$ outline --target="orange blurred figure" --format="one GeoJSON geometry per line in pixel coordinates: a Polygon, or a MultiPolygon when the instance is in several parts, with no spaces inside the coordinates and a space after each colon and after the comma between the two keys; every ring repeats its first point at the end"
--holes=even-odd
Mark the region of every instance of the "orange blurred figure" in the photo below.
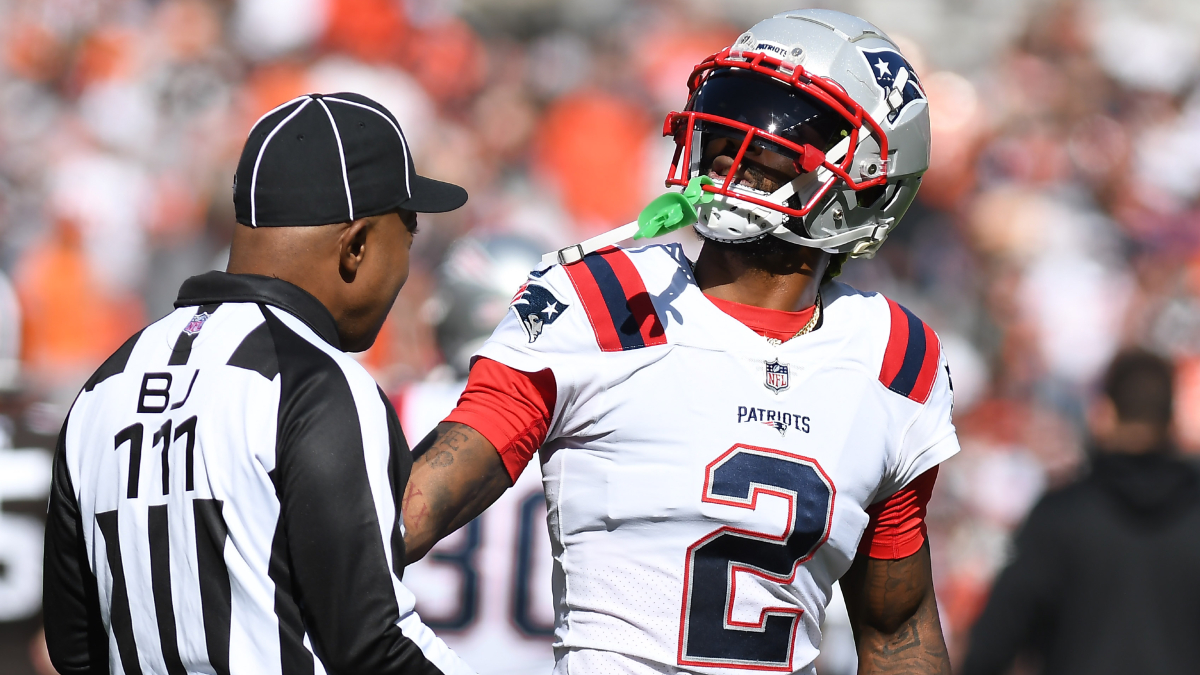
{"type": "Polygon", "coordinates": [[[133,295],[105,290],[90,271],[77,227],[65,219],[57,222],[54,235],[27,251],[15,271],[14,281],[23,316],[21,351],[23,365],[33,377],[49,384],[76,384],[72,381],[95,368],[144,323],[141,301],[133,295]]]}
{"type": "Polygon", "coordinates": [[[5,27],[0,36],[0,44],[4,44],[4,61],[11,71],[21,77],[36,81],[47,81],[57,77],[64,61],[64,46],[46,26],[35,22],[17,21],[5,27]]]}
{"type": "Polygon", "coordinates": [[[442,105],[463,100],[477,91],[482,83],[486,69],[486,53],[478,37],[468,24],[456,17],[413,32],[406,42],[404,62],[428,93],[442,105]]]}
{"type": "Polygon", "coordinates": [[[402,58],[409,31],[409,22],[402,9],[402,3],[392,0],[330,0],[328,8],[328,20],[322,41],[324,48],[345,53],[357,59],[367,62],[391,61],[399,62],[402,58]]]}
{"type": "Polygon", "coordinates": [[[710,55],[733,43],[739,34],[730,27],[721,25],[693,30],[656,31],[639,43],[639,57],[636,62],[640,77],[659,105],[674,110],[682,109],[688,98],[687,81],[694,67],[710,55]]]}
{"type": "Polygon", "coordinates": [[[77,91],[82,91],[92,84],[130,78],[138,68],[139,35],[132,30],[110,26],[101,28],[87,35],[79,49],[71,78],[72,87],[77,91]]]}
{"type": "Polygon", "coordinates": [[[1177,411],[1176,416],[1176,425],[1177,441],[1184,452],[1190,454],[1200,454],[1200,355],[1176,359],[1176,377],[1175,390],[1177,411]]]}
{"type": "Polygon", "coordinates": [[[157,31],[163,38],[171,54],[176,58],[185,61],[200,57],[217,45],[221,38],[221,20],[213,4],[204,0],[170,0],[159,6],[156,12],[155,22],[157,31]]]}
{"type": "Polygon", "coordinates": [[[538,170],[559,189],[565,207],[582,224],[585,236],[634,219],[643,205],[643,151],[650,127],[643,109],[611,94],[595,90],[588,90],[568,95],[552,104],[541,124],[535,143],[535,160],[538,170]]]}
{"type": "Polygon", "coordinates": [[[280,61],[265,65],[255,70],[246,80],[243,91],[243,104],[245,116],[241,133],[232,135],[239,145],[259,118],[274,108],[288,101],[311,91],[311,86],[305,70],[299,63],[280,61]]]}

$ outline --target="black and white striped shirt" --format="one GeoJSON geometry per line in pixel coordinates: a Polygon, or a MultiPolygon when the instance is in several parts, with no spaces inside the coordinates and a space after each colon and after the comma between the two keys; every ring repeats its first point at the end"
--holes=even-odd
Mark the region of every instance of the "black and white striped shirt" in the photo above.
{"type": "Polygon", "coordinates": [[[47,644],[60,673],[186,674],[467,673],[471,672],[414,614],[414,597],[401,583],[405,554],[398,505],[413,462],[393,409],[366,371],[341,350],[333,317],[315,298],[292,284],[272,278],[211,272],[186,281],[173,312],[131,338],[91,376],[76,400],[59,436],[46,534],[44,600],[47,644]]]}

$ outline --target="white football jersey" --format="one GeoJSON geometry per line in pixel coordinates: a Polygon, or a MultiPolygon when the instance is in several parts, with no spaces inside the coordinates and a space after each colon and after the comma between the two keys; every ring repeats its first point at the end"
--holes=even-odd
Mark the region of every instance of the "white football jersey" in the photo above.
{"type": "MultiPolygon", "coordinates": [[[[547,675],[555,664],[551,645],[554,627],[554,610],[551,589],[551,559],[549,542],[545,534],[545,505],[539,468],[531,463],[514,484],[481,516],[435,545],[424,558],[405,567],[404,583],[415,594],[417,610],[427,625],[480,675],[547,675]]],[[[423,382],[407,386],[395,400],[399,420],[406,435],[415,444],[452,411],[466,383],[458,382],[423,382]]]]}
{"type": "Polygon", "coordinates": [[[557,384],[557,399],[548,436],[540,451],[554,563],[556,673],[728,673],[731,669],[810,673],[820,644],[820,627],[834,582],[848,570],[868,521],[866,509],[957,452],[949,377],[935,333],[906,309],[876,293],[865,293],[836,282],[821,287],[823,314],[815,331],[776,345],[717,308],[699,289],[680,246],[672,244],[629,250],[608,248],[572,264],[532,273],[506,317],[478,354],[527,373],[551,368],[557,384]]]}

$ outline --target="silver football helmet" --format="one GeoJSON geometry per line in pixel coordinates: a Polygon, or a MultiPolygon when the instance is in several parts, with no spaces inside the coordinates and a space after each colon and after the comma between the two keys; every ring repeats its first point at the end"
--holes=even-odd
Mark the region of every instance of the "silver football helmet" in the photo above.
{"type": "Polygon", "coordinates": [[[459,378],[465,378],[469,370],[471,357],[482,345],[504,317],[513,299],[513,295],[540,261],[543,245],[520,236],[508,235],[473,235],[459,239],[451,245],[437,270],[438,290],[431,301],[428,318],[435,324],[436,338],[445,360],[459,378]]]}
{"type": "Polygon", "coordinates": [[[806,9],[780,13],[753,26],[730,46],[695,67],[689,81],[690,96],[685,111],[668,114],[663,133],[674,137],[677,146],[666,185],[685,187],[692,177],[711,173],[714,143],[738,150],[724,178],[702,188],[716,197],[698,208],[699,222],[694,226],[703,237],[724,241],[751,241],[770,235],[793,243],[857,257],[872,257],[911,204],[930,161],[930,133],[927,100],[916,73],[884,31],[859,18],[832,10],[806,9]],[[739,183],[746,156],[765,152],[788,161],[798,175],[771,193],[739,183]]]}

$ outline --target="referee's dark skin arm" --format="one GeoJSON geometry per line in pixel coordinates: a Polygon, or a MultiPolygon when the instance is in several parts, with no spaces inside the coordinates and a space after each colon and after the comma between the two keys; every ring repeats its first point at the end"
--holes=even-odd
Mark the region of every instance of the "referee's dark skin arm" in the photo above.
{"type": "MultiPolygon", "coordinates": [[[[296,285],[314,295],[334,317],[340,342],[346,351],[361,351],[371,346],[409,273],[409,253],[417,226],[416,212],[401,210],[349,222],[312,227],[235,227],[228,272],[276,277],[296,285]]],[[[45,605],[47,617],[45,636],[53,664],[60,674],[108,673],[108,637],[100,618],[95,579],[90,573],[77,511],[72,507],[71,482],[63,464],[59,461],[46,532],[45,605]]]]}

